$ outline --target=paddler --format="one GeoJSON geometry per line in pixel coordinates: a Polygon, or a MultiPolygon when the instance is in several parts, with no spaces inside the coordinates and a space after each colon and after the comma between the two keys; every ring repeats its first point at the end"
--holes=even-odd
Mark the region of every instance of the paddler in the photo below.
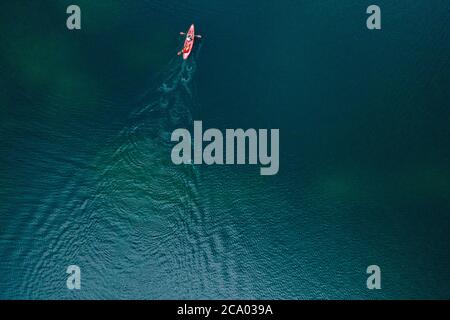
{"type": "Polygon", "coordinates": [[[192,42],[194,41],[194,37],[197,38],[202,38],[202,36],[198,35],[187,34],[183,32],[180,32],[180,35],[186,35],[186,39],[184,48],[179,52],[176,54],[180,55],[189,53],[192,49],[192,42]]]}
{"type": "Polygon", "coordinates": [[[193,38],[191,34],[188,34],[186,39],[186,43],[187,43],[182,50],[182,51],[179,52],[178,55],[189,53],[189,52],[191,49],[190,44],[193,40],[193,38]]]}
{"type": "Polygon", "coordinates": [[[183,51],[178,52],[178,55],[185,54],[185,53],[189,53],[190,49],[190,47],[191,46],[187,45],[181,50],[183,51]]]}

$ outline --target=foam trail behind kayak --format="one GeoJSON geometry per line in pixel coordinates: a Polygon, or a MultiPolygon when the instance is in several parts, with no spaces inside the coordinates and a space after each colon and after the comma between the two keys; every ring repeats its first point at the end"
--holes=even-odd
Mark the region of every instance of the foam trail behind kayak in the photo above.
{"type": "MultiPolygon", "coordinates": [[[[83,210],[89,217],[89,221],[101,221],[113,225],[116,242],[129,256],[138,257],[131,260],[123,260],[119,270],[135,270],[137,265],[156,276],[163,268],[155,262],[162,261],[164,266],[174,270],[180,270],[188,264],[193,271],[206,269],[203,253],[199,250],[192,261],[184,261],[185,257],[192,257],[192,245],[204,242],[207,233],[205,229],[205,214],[198,189],[201,178],[199,168],[192,165],[176,166],[171,161],[171,151],[173,144],[170,140],[172,131],[178,128],[192,128],[192,115],[197,109],[195,89],[195,76],[199,46],[189,60],[172,59],[160,77],[159,85],[149,90],[141,99],[140,106],[130,113],[130,121],[104,149],[100,150],[92,165],[96,175],[93,179],[96,183],[91,198],[87,199],[83,210]],[[139,228],[134,235],[136,242],[130,242],[128,233],[130,225],[132,230],[139,228]],[[181,252],[175,258],[169,252],[181,252]]],[[[85,234],[85,243],[81,249],[89,250],[89,243],[95,242],[96,236],[106,230],[104,224],[95,224],[85,234]]],[[[106,273],[108,266],[104,263],[99,263],[95,272],[99,274],[106,273]]],[[[94,259],[97,251],[87,253],[94,259]]]]}

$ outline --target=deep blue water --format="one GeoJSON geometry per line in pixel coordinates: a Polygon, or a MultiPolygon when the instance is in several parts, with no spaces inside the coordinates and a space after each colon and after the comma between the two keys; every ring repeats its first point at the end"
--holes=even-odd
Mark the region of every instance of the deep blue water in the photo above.
{"type": "Polygon", "coordinates": [[[82,31],[68,31],[65,26],[67,1],[42,2],[12,1],[0,3],[0,278],[1,299],[311,299],[450,298],[450,216],[450,126],[450,38],[448,1],[376,1],[382,10],[382,31],[368,31],[366,25],[368,1],[240,1],[193,0],[189,1],[78,1],[82,11],[82,31]],[[261,177],[256,166],[174,166],[170,159],[170,133],[177,127],[191,128],[193,120],[201,120],[207,128],[280,128],[280,172],[277,176],[261,177]],[[184,62],[175,55],[183,43],[178,34],[194,22],[204,39],[198,43],[190,60],[184,62]],[[366,266],[378,264],[382,271],[382,290],[371,291],[366,288],[366,266]],[[74,263],[82,269],[82,290],[68,291],[66,268],[74,263]]]}

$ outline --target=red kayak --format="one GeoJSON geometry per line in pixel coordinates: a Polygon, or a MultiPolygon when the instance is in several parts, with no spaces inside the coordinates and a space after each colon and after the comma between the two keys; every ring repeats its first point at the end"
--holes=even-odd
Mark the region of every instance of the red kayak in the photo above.
{"type": "Polygon", "coordinates": [[[192,51],[192,50],[194,46],[195,38],[201,38],[201,36],[199,35],[195,35],[195,26],[193,25],[192,24],[187,34],[181,32],[180,34],[182,35],[186,35],[186,39],[184,43],[184,47],[183,50],[178,53],[178,55],[183,55],[184,60],[187,60],[192,51]]]}

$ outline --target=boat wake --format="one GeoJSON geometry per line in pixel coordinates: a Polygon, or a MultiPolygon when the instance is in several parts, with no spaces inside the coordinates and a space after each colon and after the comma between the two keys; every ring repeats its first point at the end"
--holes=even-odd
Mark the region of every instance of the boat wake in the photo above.
{"type": "MultiPolygon", "coordinates": [[[[114,298],[121,299],[145,299],[149,297],[156,299],[166,299],[178,297],[195,298],[193,288],[206,288],[215,253],[222,240],[210,237],[216,225],[212,222],[205,202],[207,197],[201,191],[202,181],[199,169],[193,166],[175,166],[171,160],[171,132],[176,128],[192,126],[193,113],[198,112],[194,77],[196,72],[199,47],[189,60],[173,59],[162,74],[160,84],[142,96],[140,106],[130,113],[128,125],[117,133],[94,157],[82,170],[68,178],[68,183],[57,192],[63,196],[54,215],[39,215],[60,220],[49,223],[47,218],[40,223],[40,235],[51,232],[52,238],[29,254],[43,256],[37,267],[48,271],[39,273],[31,268],[23,282],[31,285],[21,289],[30,297],[40,296],[33,289],[45,279],[55,277],[69,264],[80,265],[86,278],[82,293],[84,299],[114,298]],[[63,215],[55,214],[69,209],[70,214],[63,215]],[[172,288],[184,288],[183,292],[173,291],[172,288]],[[192,275],[203,275],[193,281],[192,275]],[[47,226],[53,226],[50,231],[47,226]]],[[[62,285],[54,290],[54,296],[71,298],[70,293],[62,285]]],[[[222,264],[213,273],[226,276],[222,264]]],[[[50,211],[46,205],[42,210],[50,211]]]]}
{"type": "MultiPolygon", "coordinates": [[[[153,274],[152,279],[175,273],[188,265],[197,272],[206,271],[207,266],[201,251],[193,254],[195,244],[203,242],[204,234],[202,227],[205,217],[198,189],[199,171],[193,166],[175,166],[171,161],[171,133],[175,128],[191,126],[192,122],[192,115],[198,107],[196,103],[194,77],[197,67],[196,57],[201,46],[189,60],[173,59],[169,64],[158,87],[143,96],[141,106],[131,113],[129,125],[121,131],[110,146],[106,148],[98,155],[95,167],[99,170],[98,181],[94,197],[83,204],[83,210],[89,221],[94,221],[84,233],[83,239],[90,261],[98,261],[95,267],[99,280],[110,267],[109,261],[116,261],[116,268],[128,279],[141,272],[140,268],[153,274]],[[169,253],[177,252],[176,256],[169,253]]],[[[167,297],[161,295],[165,288],[155,286],[154,296],[167,297]]],[[[97,297],[108,293],[96,292],[97,297]]],[[[169,283],[170,279],[166,279],[160,283],[169,283]]]]}

